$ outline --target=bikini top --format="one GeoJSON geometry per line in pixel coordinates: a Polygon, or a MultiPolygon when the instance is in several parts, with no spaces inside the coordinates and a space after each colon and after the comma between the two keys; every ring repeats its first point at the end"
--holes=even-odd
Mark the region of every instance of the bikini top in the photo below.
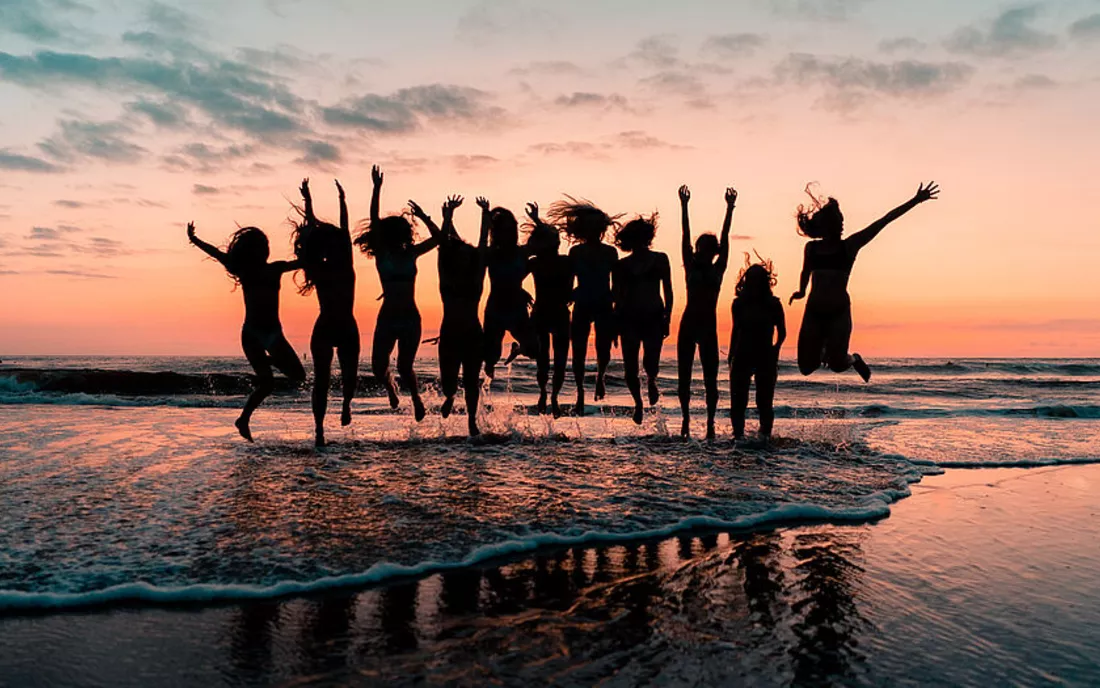
{"type": "Polygon", "coordinates": [[[380,279],[383,283],[406,282],[414,282],[417,275],[417,255],[408,249],[403,251],[390,253],[376,257],[376,266],[380,279]]]}
{"type": "Polygon", "coordinates": [[[808,244],[806,258],[807,266],[810,271],[823,270],[835,270],[845,272],[851,272],[855,259],[855,254],[849,252],[847,244],[841,241],[838,250],[824,253],[819,249],[822,245],[820,241],[813,241],[808,244]]]}

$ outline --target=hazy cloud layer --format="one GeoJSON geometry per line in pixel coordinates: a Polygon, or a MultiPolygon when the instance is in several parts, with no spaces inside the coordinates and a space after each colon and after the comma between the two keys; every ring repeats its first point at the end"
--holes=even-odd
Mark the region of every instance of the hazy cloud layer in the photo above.
{"type": "Polygon", "coordinates": [[[986,26],[968,26],[958,30],[945,41],[945,46],[952,52],[992,57],[1018,57],[1053,49],[1058,43],[1058,37],[1053,34],[1043,32],[1034,28],[1033,23],[1040,14],[1042,7],[1039,3],[1005,10],[986,26]]]}

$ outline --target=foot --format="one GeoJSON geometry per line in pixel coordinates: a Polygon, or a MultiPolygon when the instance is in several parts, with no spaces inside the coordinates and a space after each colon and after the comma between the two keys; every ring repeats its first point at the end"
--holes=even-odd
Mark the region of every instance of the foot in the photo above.
{"type": "Polygon", "coordinates": [[[468,423],[468,432],[470,437],[476,437],[480,435],[480,430],[476,422],[476,419],[471,419],[468,423]]]}
{"type": "Polygon", "coordinates": [[[399,398],[396,387],[391,378],[387,383],[386,388],[391,409],[396,410],[399,406],[399,398]]]}
{"type": "Polygon", "coordinates": [[[852,366],[861,377],[865,383],[869,382],[872,373],[869,367],[859,354],[857,353],[852,355],[852,366]]]}
{"type": "Polygon", "coordinates": [[[521,348],[519,344],[513,341],[510,352],[504,363],[505,366],[509,365],[519,356],[521,352],[521,348]]]}
{"type": "Polygon", "coordinates": [[[545,391],[542,391],[540,394],[537,405],[537,409],[539,414],[543,414],[546,412],[547,402],[547,395],[545,391]]]}
{"type": "Polygon", "coordinates": [[[578,395],[573,408],[573,414],[577,416],[585,416],[585,399],[583,393],[578,394],[578,395]]]}
{"type": "Polygon", "coordinates": [[[594,400],[599,401],[604,399],[606,392],[605,381],[603,375],[598,375],[595,386],[594,400]]]}
{"type": "Polygon", "coordinates": [[[485,363],[485,372],[490,382],[495,378],[495,364],[485,363]]]}
{"type": "Polygon", "coordinates": [[[655,380],[651,379],[648,382],[648,398],[650,406],[655,406],[660,398],[660,393],[655,380]]]}
{"type": "Polygon", "coordinates": [[[352,421],[352,417],[350,405],[350,402],[345,402],[342,410],[341,417],[340,421],[342,426],[346,426],[350,425],[352,421]]]}
{"type": "Polygon", "coordinates": [[[239,434],[245,439],[250,442],[254,442],[251,434],[249,425],[250,419],[242,415],[236,420],[234,424],[238,430],[239,434]]]}
{"type": "Polygon", "coordinates": [[[690,437],[690,424],[689,419],[685,418],[682,421],[681,429],[680,433],[681,437],[686,438],[690,437]]]}
{"type": "Polygon", "coordinates": [[[326,442],[323,427],[318,427],[315,431],[315,447],[326,447],[326,442]]]}
{"type": "Polygon", "coordinates": [[[553,395],[551,399],[551,408],[553,416],[556,419],[561,417],[562,413],[559,403],[557,395],[553,395]]]}
{"type": "Polygon", "coordinates": [[[708,423],[706,435],[706,439],[709,441],[712,441],[716,439],[716,433],[715,428],[713,423],[708,423]]]}
{"type": "Polygon", "coordinates": [[[414,417],[417,422],[422,421],[426,414],[426,411],[423,403],[419,396],[413,397],[414,417]]]}
{"type": "Polygon", "coordinates": [[[442,405],[440,409],[441,416],[445,419],[448,418],[452,411],[454,402],[454,397],[452,396],[446,398],[442,405]]]}
{"type": "Polygon", "coordinates": [[[643,407],[641,402],[637,402],[633,414],[632,419],[635,424],[641,426],[643,419],[643,407]]]}

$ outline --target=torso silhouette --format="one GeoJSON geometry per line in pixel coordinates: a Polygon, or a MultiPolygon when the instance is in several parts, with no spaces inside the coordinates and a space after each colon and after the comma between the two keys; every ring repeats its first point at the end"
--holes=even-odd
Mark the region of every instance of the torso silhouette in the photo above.
{"type": "Polygon", "coordinates": [[[600,308],[610,306],[612,298],[610,279],[618,258],[615,248],[602,242],[580,243],[570,249],[569,256],[576,279],[576,289],[572,298],[576,306],[584,308],[600,308]]]}
{"type": "Polygon", "coordinates": [[[715,262],[705,262],[694,259],[685,270],[687,297],[684,317],[694,321],[703,320],[715,321],[716,317],[716,310],[724,273],[715,262]]]}
{"type": "Polygon", "coordinates": [[[410,246],[399,249],[375,255],[375,261],[384,296],[383,305],[411,304],[415,309],[415,282],[417,274],[417,261],[418,255],[410,246]]]}
{"type": "Polygon", "coordinates": [[[811,272],[812,280],[807,306],[819,311],[843,310],[851,304],[847,289],[851,272],[858,250],[848,242],[843,240],[815,240],[807,243],[805,256],[806,268],[811,272]]]}
{"type": "Polygon", "coordinates": [[[315,274],[313,281],[317,294],[321,316],[330,317],[347,317],[353,315],[355,288],[355,276],[351,241],[348,231],[333,227],[321,229],[327,234],[323,239],[327,242],[325,259],[315,274]]]}
{"type": "Polygon", "coordinates": [[[494,307],[522,305],[526,307],[526,294],[522,286],[528,270],[527,255],[517,247],[489,248],[488,271],[490,282],[490,292],[489,301],[494,307]]]}
{"type": "Polygon", "coordinates": [[[550,314],[568,312],[568,305],[572,297],[572,286],[573,274],[571,268],[571,262],[568,256],[553,253],[534,257],[529,260],[530,270],[534,279],[536,292],[534,308],[537,313],[550,314]]]}
{"type": "Polygon", "coordinates": [[[481,259],[480,252],[477,248],[458,238],[440,243],[438,259],[439,285],[440,293],[444,308],[444,318],[463,316],[477,318],[477,311],[483,291],[486,269],[481,259]]]}
{"type": "Polygon", "coordinates": [[[782,303],[776,296],[762,298],[736,297],[731,308],[737,336],[732,345],[731,355],[736,359],[741,358],[755,359],[773,351],[773,334],[782,317],[782,303]]]}
{"type": "Polygon", "coordinates": [[[245,305],[245,326],[261,331],[280,330],[279,311],[279,296],[282,276],[287,270],[287,262],[278,261],[235,270],[242,289],[245,305]]]}
{"type": "Polygon", "coordinates": [[[616,270],[616,281],[619,300],[617,304],[618,311],[622,314],[642,318],[654,318],[663,319],[664,307],[661,292],[661,281],[670,271],[667,255],[662,253],[646,250],[635,252],[619,261],[616,270]]]}

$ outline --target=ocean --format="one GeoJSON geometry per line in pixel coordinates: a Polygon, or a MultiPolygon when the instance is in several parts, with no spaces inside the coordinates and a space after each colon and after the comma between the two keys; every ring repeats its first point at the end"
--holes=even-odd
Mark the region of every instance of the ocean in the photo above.
{"type": "MultiPolygon", "coordinates": [[[[805,545],[874,526],[923,483],[966,469],[1039,471],[1100,462],[1100,360],[906,359],[870,361],[875,376],[866,386],[854,374],[801,376],[790,361],[781,363],[774,442],[732,442],[727,418],[728,392],[723,372],[718,441],[704,442],[702,378],[694,380],[692,440],[680,439],[674,361],[663,361],[660,402],[638,427],[630,422],[619,362],[611,364],[608,402],[589,402],[589,416],[553,418],[534,414],[534,365],[524,359],[499,372],[482,413],[483,438],[468,440],[462,415],[439,418],[435,362],[425,355],[417,364],[430,416],[416,424],[406,398],[391,412],[379,386],[364,373],[351,427],[341,429],[335,392],[327,425],[331,447],[314,449],[308,390],[283,384],[253,418],[254,445],[244,442],[231,426],[248,388],[248,369],[242,358],[138,357],[7,357],[0,365],[0,534],[0,616],[0,636],[27,617],[42,625],[75,612],[109,620],[119,610],[206,609],[300,604],[294,600],[373,595],[406,587],[403,606],[441,605],[453,594],[428,584],[475,574],[474,607],[485,594],[484,572],[550,559],[574,574],[579,590],[600,584],[596,558],[617,550],[644,562],[610,566],[623,580],[644,574],[692,581],[684,567],[700,566],[708,586],[733,568],[746,576],[744,542],[786,562],[773,565],[793,576],[806,561],[833,555],[805,545]]],[[[788,682],[792,674],[767,674],[766,647],[743,649],[773,685],[788,682]]],[[[1100,628],[1100,603],[1078,610],[1084,623],[1100,628]]],[[[595,613],[589,623],[610,633],[619,623],[595,613]]],[[[517,585],[538,585],[540,570],[519,576],[517,585]]],[[[378,650],[411,662],[407,647],[378,650]]],[[[476,656],[460,653],[463,668],[489,651],[479,646],[476,656]]],[[[475,671],[459,681],[474,685],[487,678],[475,671]]],[[[561,401],[571,403],[573,387],[570,375],[561,401]]],[[[912,572],[918,583],[933,574],[920,567],[912,572]]],[[[828,593],[830,568],[817,583],[828,593]]],[[[1077,666],[1074,676],[1100,678],[1077,666]]],[[[706,605],[687,616],[703,620],[706,605]]],[[[683,642],[703,642],[693,630],[683,642]]],[[[227,683],[253,683],[237,674],[227,683]]],[[[536,671],[524,681],[549,679],[536,671]]],[[[824,682],[842,679],[826,670],[824,682]]]]}

